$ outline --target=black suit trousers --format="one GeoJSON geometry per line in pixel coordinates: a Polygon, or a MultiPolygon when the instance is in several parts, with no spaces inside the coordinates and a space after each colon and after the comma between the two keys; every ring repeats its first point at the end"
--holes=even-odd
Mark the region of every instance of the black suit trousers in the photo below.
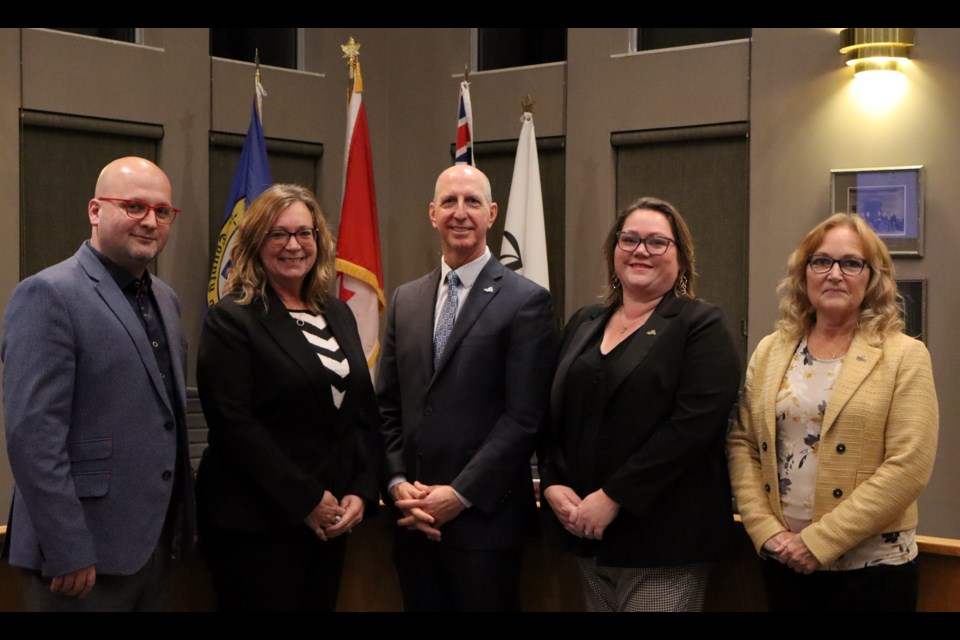
{"type": "Polygon", "coordinates": [[[520,611],[519,584],[522,551],[519,547],[475,550],[459,548],[428,540],[421,532],[400,531],[397,535],[394,554],[405,612],[443,612],[520,611]]]}
{"type": "Polygon", "coordinates": [[[298,529],[282,533],[253,533],[215,528],[205,532],[201,542],[201,549],[209,564],[220,611],[242,612],[293,611],[330,612],[336,608],[346,547],[346,535],[324,542],[303,525],[298,529]]]}

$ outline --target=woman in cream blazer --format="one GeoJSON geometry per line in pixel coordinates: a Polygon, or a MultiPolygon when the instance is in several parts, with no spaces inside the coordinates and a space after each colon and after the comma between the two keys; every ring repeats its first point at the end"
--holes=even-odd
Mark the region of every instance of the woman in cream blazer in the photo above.
{"type": "Polygon", "coordinates": [[[860,218],[838,213],[811,231],[790,259],[789,271],[780,288],[783,317],[778,331],[763,339],[750,360],[738,421],[728,436],[731,481],[742,521],[758,552],[767,559],[764,571],[771,608],[783,610],[915,609],[917,584],[914,535],[918,521],[916,499],[930,478],[936,450],[938,411],[929,353],[921,342],[902,334],[890,256],[882,242],[860,218]],[[800,440],[787,424],[807,395],[821,398],[818,415],[800,440]],[[795,480],[805,462],[815,470],[805,486],[795,480]],[[817,379],[814,370],[819,363],[830,369],[827,378],[817,379]]]}

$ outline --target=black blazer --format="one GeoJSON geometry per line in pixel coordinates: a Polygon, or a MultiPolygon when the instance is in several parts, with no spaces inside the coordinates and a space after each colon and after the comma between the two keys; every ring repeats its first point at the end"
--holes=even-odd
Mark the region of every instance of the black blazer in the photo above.
{"type": "Polygon", "coordinates": [[[378,499],[380,448],[375,397],[352,311],[339,299],[329,298],[322,313],[350,364],[348,384],[340,410],[334,408],[328,372],[276,294],[268,289],[268,309],[259,301],[240,306],[233,296],[222,299],[206,316],[198,358],[198,388],[209,431],[209,446],[202,459],[197,479],[198,509],[201,525],[257,532],[274,532],[297,528],[321,500],[326,489],[339,499],[348,494],[360,495],[372,509],[378,499]]]}
{"type": "Polygon", "coordinates": [[[571,388],[566,384],[569,367],[591,339],[602,333],[610,312],[600,305],[585,307],[573,315],[566,328],[551,394],[551,431],[540,457],[541,491],[554,484],[570,485],[582,498],[601,487],[622,509],[604,533],[603,541],[583,541],[562,530],[566,544],[577,553],[596,556],[599,565],[629,567],[673,566],[718,559],[732,551],[732,509],[724,445],[729,416],[738,393],[740,362],[718,306],[668,294],[633,337],[604,380],[589,388],[571,388]],[[571,449],[560,430],[562,399],[568,393],[600,393],[603,408],[595,423],[582,426],[597,433],[597,458],[592,469],[573,468],[571,449]]]}
{"type": "Polygon", "coordinates": [[[398,288],[391,301],[378,385],[385,443],[386,480],[398,473],[427,484],[450,484],[474,505],[443,526],[441,544],[470,549],[517,547],[536,519],[530,464],[538,433],[546,417],[550,376],[555,360],[557,339],[549,292],[490,258],[478,277],[456,321],[436,371],[433,365],[433,324],[440,269],[398,288]]]}

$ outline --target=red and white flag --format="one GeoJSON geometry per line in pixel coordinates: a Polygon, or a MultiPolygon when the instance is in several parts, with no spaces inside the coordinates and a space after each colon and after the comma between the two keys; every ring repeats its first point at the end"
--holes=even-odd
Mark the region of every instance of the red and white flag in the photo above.
{"type": "Polygon", "coordinates": [[[345,156],[344,186],[336,258],[339,298],[347,303],[355,315],[367,363],[372,375],[379,351],[379,317],[385,305],[374,177],[367,119],[362,97],[362,83],[359,59],[353,58],[350,63],[350,81],[348,87],[348,107],[345,156]]]}

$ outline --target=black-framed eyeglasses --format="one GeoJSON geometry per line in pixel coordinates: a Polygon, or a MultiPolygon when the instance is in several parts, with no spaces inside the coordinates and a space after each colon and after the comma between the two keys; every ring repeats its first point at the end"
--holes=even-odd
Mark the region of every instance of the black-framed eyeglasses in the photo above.
{"type": "Polygon", "coordinates": [[[154,205],[140,200],[106,197],[98,197],[97,200],[107,201],[112,203],[124,212],[130,218],[136,220],[141,220],[148,214],[150,210],[154,211],[156,219],[159,224],[170,225],[174,220],[181,209],[168,205],[154,205]]]}
{"type": "Polygon", "coordinates": [[[866,260],[860,258],[850,257],[835,259],[828,255],[822,254],[813,254],[808,257],[807,262],[811,269],[815,273],[827,273],[831,271],[834,264],[838,264],[842,273],[846,275],[853,276],[861,274],[866,266],[869,266],[866,260]]]}
{"type": "Polygon", "coordinates": [[[647,252],[652,255],[662,255],[667,251],[671,243],[676,244],[673,239],[657,235],[651,235],[644,238],[635,234],[621,231],[616,233],[617,245],[620,249],[626,252],[632,252],[636,250],[642,242],[645,247],[647,252]]]}
{"type": "Polygon", "coordinates": [[[300,246],[310,246],[315,243],[318,231],[316,228],[306,228],[293,231],[288,231],[284,229],[273,229],[266,234],[267,242],[276,247],[284,247],[288,244],[291,237],[296,238],[297,242],[300,246]]]}

